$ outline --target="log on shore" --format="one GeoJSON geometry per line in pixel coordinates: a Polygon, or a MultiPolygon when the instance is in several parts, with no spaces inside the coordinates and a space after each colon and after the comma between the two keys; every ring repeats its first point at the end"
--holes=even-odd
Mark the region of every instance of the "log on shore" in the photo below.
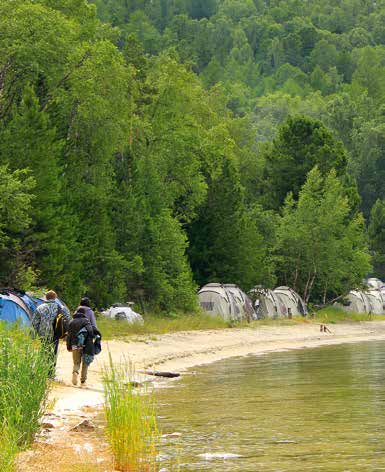
{"type": "Polygon", "coordinates": [[[158,377],[173,378],[180,377],[181,374],[180,373],[172,372],[151,371],[145,371],[144,373],[147,375],[157,376],[158,377]]]}

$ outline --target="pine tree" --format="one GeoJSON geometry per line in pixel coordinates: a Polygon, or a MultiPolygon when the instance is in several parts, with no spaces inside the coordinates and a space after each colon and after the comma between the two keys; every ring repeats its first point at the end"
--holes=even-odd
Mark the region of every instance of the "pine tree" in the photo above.
{"type": "MultiPolygon", "coordinates": [[[[30,267],[40,273],[40,284],[54,287],[59,291],[65,290],[69,280],[74,275],[71,269],[71,262],[74,246],[73,236],[65,229],[71,226],[72,221],[65,208],[61,196],[61,170],[59,162],[63,145],[62,141],[58,139],[56,131],[51,125],[47,114],[40,110],[39,102],[32,87],[28,86],[25,90],[19,107],[14,109],[11,120],[1,134],[0,155],[1,162],[8,164],[10,169],[28,169],[35,182],[31,211],[31,223],[23,238],[18,254],[19,273],[30,267]]],[[[67,296],[72,295],[66,291],[67,296]]]]}
{"type": "Polygon", "coordinates": [[[189,229],[189,238],[190,242],[189,257],[195,278],[200,285],[210,282],[236,283],[246,290],[261,282],[260,276],[264,271],[264,247],[256,226],[244,203],[244,190],[240,183],[239,173],[235,164],[231,159],[225,158],[222,169],[221,174],[209,182],[209,186],[207,200],[200,210],[199,216],[189,229]]]}

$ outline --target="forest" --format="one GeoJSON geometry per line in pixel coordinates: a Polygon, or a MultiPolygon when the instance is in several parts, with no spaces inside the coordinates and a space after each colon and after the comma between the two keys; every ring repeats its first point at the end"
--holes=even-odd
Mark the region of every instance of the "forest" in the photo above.
{"type": "Polygon", "coordinates": [[[85,293],[100,307],[130,299],[156,311],[196,311],[196,288],[208,282],[237,283],[244,291],[256,286],[291,285],[309,302],[325,303],[361,284],[366,275],[385,277],[385,24],[385,0],[93,0],[0,0],[0,205],[0,285],[28,290],[52,287],[72,305],[85,293]]]}

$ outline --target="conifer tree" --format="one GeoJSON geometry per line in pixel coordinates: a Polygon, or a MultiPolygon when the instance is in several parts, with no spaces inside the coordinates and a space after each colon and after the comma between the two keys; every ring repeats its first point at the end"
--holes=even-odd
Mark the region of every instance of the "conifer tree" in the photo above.
{"type": "Polygon", "coordinates": [[[261,244],[262,239],[252,218],[245,205],[243,188],[240,183],[239,173],[235,164],[230,158],[225,158],[222,169],[221,174],[209,181],[207,200],[200,210],[198,218],[194,221],[189,230],[189,238],[190,242],[189,255],[191,265],[197,282],[202,285],[208,282],[236,283],[246,290],[261,282],[261,274],[265,272],[264,249],[261,244]]]}
{"type": "Polygon", "coordinates": [[[25,270],[29,267],[36,269],[41,275],[39,282],[45,286],[55,287],[59,290],[65,290],[69,279],[74,275],[71,270],[71,249],[73,249],[73,236],[66,229],[71,223],[71,216],[65,214],[64,204],[61,198],[61,170],[59,162],[63,145],[62,141],[58,139],[56,131],[51,125],[47,113],[40,111],[40,105],[32,87],[28,85],[25,90],[19,107],[14,109],[11,120],[1,134],[0,147],[0,158],[2,163],[7,163],[10,169],[28,169],[35,182],[33,193],[32,206],[30,211],[31,223],[23,238],[18,255],[19,272],[25,270]]]}

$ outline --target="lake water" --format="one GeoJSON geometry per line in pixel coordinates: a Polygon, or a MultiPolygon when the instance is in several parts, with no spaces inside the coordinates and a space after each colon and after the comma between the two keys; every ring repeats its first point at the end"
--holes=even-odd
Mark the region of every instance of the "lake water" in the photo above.
{"type": "Polygon", "coordinates": [[[385,471],[385,342],[373,342],[285,352],[256,357],[235,358],[202,367],[184,376],[170,387],[157,391],[159,425],[163,433],[181,432],[180,438],[165,438],[161,444],[162,467],[168,467],[170,471],[214,471],[218,472],[293,471],[385,471]]]}

